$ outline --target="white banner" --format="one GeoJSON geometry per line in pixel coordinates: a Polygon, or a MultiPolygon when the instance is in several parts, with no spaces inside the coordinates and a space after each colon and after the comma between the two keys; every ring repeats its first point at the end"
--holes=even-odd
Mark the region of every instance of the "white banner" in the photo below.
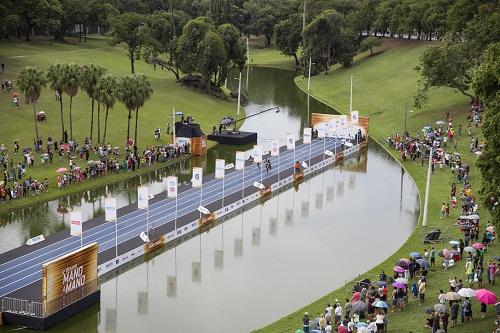
{"type": "Polygon", "coordinates": [[[203,170],[203,168],[199,167],[193,167],[192,172],[192,177],[191,181],[192,183],[192,187],[196,187],[198,188],[202,186],[203,170]]]}
{"type": "Polygon", "coordinates": [[[318,138],[325,138],[326,136],[326,125],[321,125],[317,127],[318,138]]]}
{"type": "Polygon", "coordinates": [[[326,155],[332,157],[334,154],[332,151],[328,150],[326,150],[325,153],[326,155]]]}
{"type": "Polygon", "coordinates": [[[144,186],[140,186],[139,188],[138,186],[138,209],[147,209],[149,205],[149,191],[148,187],[144,186]]]}
{"type": "Polygon", "coordinates": [[[352,111],[351,114],[351,124],[356,125],[358,125],[359,111],[352,111]]]}
{"type": "Polygon", "coordinates": [[[82,213],[79,211],[74,211],[70,213],[70,224],[71,236],[76,236],[81,237],[82,233],[82,222],[83,224],[82,217],[82,213]]]}
{"type": "Polygon", "coordinates": [[[279,141],[277,140],[272,140],[271,143],[271,156],[279,156],[280,148],[279,141]]]}
{"type": "Polygon", "coordinates": [[[215,178],[218,179],[223,179],[225,174],[225,160],[221,159],[216,159],[215,164],[215,178]]]}
{"type": "Polygon", "coordinates": [[[207,208],[203,206],[199,206],[198,209],[198,211],[202,213],[208,215],[206,214],[210,214],[210,212],[207,208]]]}
{"type": "Polygon", "coordinates": [[[345,127],[347,124],[347,116],[343,115],[339,117],[339,126],[341,127],[345,127]]]}
{"type": "Polygon", "coordinates": [[[230,164],[226,164],[224,168],[225,170],[229,170],[233,168],[234,168],[234,164],[232,163],[228,163],[230,164]]]}
{"type": "Polygon", "coordinates": [[[331,138],[334,137],[334,133],[336,126],[336,121],[334,120],[329,120],[327,124],[327,129],[326,133],[327,137],[331,138]]]}
{"type": "Polygon", "coordinates": [[[287,148],[288,150],[292,150],[295,149],[295,137],[292,135],[287,135],[287,148]]]}
{"type": "Polygon", "coordinates": [[[170,176],[168,177],[167,178],[167,197],[171,198],[172,197],[177,197],[178,191],[178,178],[174,176],[170,176]]]}
{"type": "Polygon", "coordinates": [[[112,222],[117,220],[117,205],[116,198],[105,198],[105,220],[108,222],[112,222]]]}
{"type": "Polygon", "coordinates": [[[236,170],[240,170],[244,169],[245,165],[245,153],[240,151],[237,151],[236,154],[235,165],[236,163],[235,168],[236,170]]]}
{"type": "Polygon", "coordinates": [[[261,163],[262,161],[262,147],[258,145],[254,145],[253,152],[254,158],[254,162],[257,163],[261,163]]]}
{"type": "Polygon", "coordinates": [[[312,129],[308,127],[309,128],[304,128],[303,133],[303,143],[305,144],[309,144],[311,143],[312,133],[312,129]]]}

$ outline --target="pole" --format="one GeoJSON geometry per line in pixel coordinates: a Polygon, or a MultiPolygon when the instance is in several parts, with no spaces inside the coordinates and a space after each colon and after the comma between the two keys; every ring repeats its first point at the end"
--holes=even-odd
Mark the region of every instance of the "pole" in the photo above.
{"type": "Polygon", "coordinates": [[[81,239],[81,247],[83,247],[83,225],[82,220],[80,223],[82,224],[82,228],[81,239]]]}
{"type": "Polygon", "coordinates": [[[246,37],[247,56],[247,67],[246,84],[246,89],[248,93],[249,76],[250,59],[249,56],[249,39],[250,38],[246,37]]]}
{"type": "MultiPolygon", "coordinates": [[[[200,206],[202,206],[202,192],[203,186],[201,182],[200,191],[200,206]]],[[[200,212],[200,219],[201,217],[201,210],[200,212]]]]}
{"type": "Polygon", "coordinates": [[[115,258],[119,257],[118,256],[118,240],[117,242],[118,234],[118,219],[116,219],[115,224],[115,258]]]}
{"type": "Polygon", "coordinates": [[[244,167],[242,171],[243,173],[242,189],[242,200],[244,197],[245,181],[245,165],[244,163],[244,167]]]}
{"type": "Polygon", "coordinates": [[[280,153],[278,153],[278,183],[280,180],[280,153]]]}
{"type": "Polygon", "coordinates": [[[175,213],[174,228],[176,232],[177,230],[177,221],[178,205],[178,199],[176,194],[175,201],[175,213]]]}
{"type": "Polygon", "coordinates": [[[241,115],[240,114],[240,109],[241,93],[241,71],[239,72],[239,76],[238,93],[238,99],[237,112],[237,116],[241,115]]]}
{"type": "Polygon", "coordinates": [[[424,207],[422,226],[427,227],[428,204],[429,199],[430,183],[431,174],[432,160],[433,146],[431,146],[429,157],[429,162],[427,175],[426,186],[425,194],[424,207]]]}
{"type": "Polygon", "coordinates": [[[224,190],[225,190],[224,186],[225,182],[224,183],[225,176],[222,180],[222,209],[224,206],[224,190]]]}
{"type": "Polygon", "coordinates": [[[309,61],[308,78],[308,84],[307,88],[308,94],[310,90],[311,76],[311,70],[312,58],[311,55],[309,61]]]}
{"type": "Polygon", "coordinates": [[[353,75],[351,75],[350,82],[350,96],[349,109],[351,115],[352,112],[352,101],[353,85],[353,75]]]}
{"type": "Polygon", "coordinates": [[[172,123],[173,129],[173,139],[172,144],[176,145],[175,144],[176,138],[175,120],[175,110],[173,107],[173,125],[172,123]]]}

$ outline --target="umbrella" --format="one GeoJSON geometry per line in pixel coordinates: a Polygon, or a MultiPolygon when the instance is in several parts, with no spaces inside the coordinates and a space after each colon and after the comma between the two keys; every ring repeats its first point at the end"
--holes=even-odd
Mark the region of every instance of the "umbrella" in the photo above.
{"type": "Polygon", "coordinates": [[[396,261],[395,265],[400,267],[407,268],[409,265],[409,260],[402,258],[404,259],[401,259],[397,261],[396,261]]]}
{"type": "Polygon", "coordinates": [[[494,226],[490,226],[485,229],[489,232],[494,232],[494,226]]]}
{"type": "Polygon", "coordinates": [[[396,272],[401,273],[405,272],[405,269],[399,266],[396,266],[392,269],[396,272]]]}
{"type": "Polygon", "coordinates": [[[476,249],[483,249],[485,248],[484,244],[480,243],[476,243],[472,244],[472,247],[476,249]]]}
{"type": "Polygon", "coordinates": [[[387,282],[383,281],[379,281],[375,283],[378,287],[386,286],[387,284],[387,282]]]}
{"type": "Polygon", "coordinates": [[[468,246],[464,248],[464,251],[467,252],[472,253],[476,251],[476,250],[475,248],[471,246],[468,246]]]}
{"type": "Polygon", "coordinates": [[[64,167],[62,167],[58,169],[57,168],[56,173],[64,173],[68,171],[68,169],[64,167]]]}
{"type": "Polygon", "coordinates": [[[398,278],[394,281],[396,282],[406,284],[404,285],[408,284],[408,280],[405,278],[398,278]]]}
{"type": "Polygon", "coordinates": [[[483,154],[483,152],[478,150],[479,151],[475,151],[475,154],[478,155],[478,156],[483,154]]]}
{"type": "Polygon", "coordinates": [[[463,288],[458,291],[458,294],[463,297],[472,297],[476,294],[474,290],[470,288],[463,288]]]}
{"type": "Polygon", "coordinates": [[[359,300],[361,296],[360,292],[355,292],[352,296],[351,301],[359,301],[359,300]]]}
{"type": "Polygon", "coordinates": [[[430,266],[429,262],[425,259],[418,259],[416,262],[418,263],[420,267],[425,268],[429,268],[430,266]]]}
{"type": "Polygon", "coordinates": [[[408,255],[410,255],[410,257],[415,258],[421,258],[421,254],[417,252],[412,252],[408,255]]]}
{"type": "Polygon", "coordinates": [[[401,289],[403,289],[407,286],[403,283],[399,282],[394,282],[392,285],[396,288],[401,289]]]}
{"type": "Polygon", "coordinates": [[[436,121],[436,125],[437,125],[441,126],[446,124],[444,121],[440,120],[438,121],[436,121]]]}
{"type": "Polygon", "coordinates": [[[461,243],[459,241],[453,240],[448,243],[453,246],[457,246],[461,243]]]}
{"type": "Polygon", "coordinates": [[[372,302],[372,306],[378,308],[388,308],[389,306],[386,302],[382,301],[377,301],[373,303],[372,302]]]}
{"type": "Polygon", "coordinates": [[[458,293],[454,292],[450,292],[452,291],[445,293],[445,300],[449,300],[447,301],[454,300],[460,300],[461,297],[458,293]]]}
{"type": "Polygon", "coordinates": [[[497,298],[495,294],[489,290],[485,289],[479,289],[477,290],[476,291],[476,298],[479,302],[487,304],[495,304],[497,300],[497,298]]]}
{"type": "Polygon", "coordinates": [[[464,218],[467,219],[472,220],[476,220],[480,219],[480,216],[476,214],[472,214],[474,215],[469,215],[464,218]]]}
{"type": "Polygon", "coordinates": [[[447,311],[447,307],[445,305],[441,304],[435,304],[433,308],[434,310],[435,311],[441,313],[446,313],[447,311]]]}
{"type": "Polygon", "coordinates": [[[356,313],[358,313],[365,312],[367,309],[367,304],[361,301],[357,301],[352,303],[352,311],[356,313]]]}
{"type": "Polygon", "coordinates": [[[500,261],[500,256],[495,256],[492,258],[498,261],[500,261]]]}
{"type": "Polygon", "coordinates": [[[368,325],[368,324],[364,322],[360,322],[355,325],[356,328],[367,327],[368,325]]]}
{"type": "Polygon", "coordinates": [[[431,307],[425,307],[424,309],[425,313],[429,314],[433,313],[433,308],[431,307]]]}

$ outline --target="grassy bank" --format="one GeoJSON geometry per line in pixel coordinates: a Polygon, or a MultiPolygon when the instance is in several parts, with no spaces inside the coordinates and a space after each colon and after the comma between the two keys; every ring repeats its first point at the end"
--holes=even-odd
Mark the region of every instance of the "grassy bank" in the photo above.
{"type": "MultiPolygon", "coordinates": [[[[86,43],[78,43],[76,39],[68,38],[66,42],[57,42],[51,39],[36,39],[29,43],[21,40],[0,41],[0,63],[6,63],[6,73],[0,73],[0,80],[14,80],[14,89],[9,93],[0,91],[0,144],[4,144],[15,164],[23,162],[22,154],[13,155],[14,140],[18,140],[21,147],[33,147],[33,140],[35,136],[32,107],[23,103],[24,97],[20,98],[20,108],[16,109],[11,103],[12,94],[18,92],[15,80],[20,69],[25,66],[37,66],[45,71],[50,65],[58,62],[84,64],[91,63],[105,67],[109,73],[119,77],[129,74],[130,66],[125,50],[121,47],[112,47],[106,37],[90,37],[86,43]]],[[[192,115],[206,133],[224,116],[235,112],[237,106],[231,101],[223,101],[191,90],[176,83],[175,77],[168,71],[154,68],[142,61],[136,61],[136,72],[147,76],[154,90],[152,97],[140,111],[138,130],[138,145],[141,150],[147,146],[168,143],[169,138],[166,134],[166,123],[172,124],[172,109],[192,115]],[[159,126],[162,130],[161,140],[155,141],[153,132],[159,126]]],[[[68,167],[68,160],[64,157],[60,161],[55,153],[53,164],[41,165],[37,154],[35,161],[35,167],[27,171],[25,176],[40,180],[47,177],[53,190],[42,194],[36,199],[28,198],[8,203],[0,204],[0,212],[30,204],[38,200],[50,200],[56,197],[117,181],[132,176],[128,173],[87,181],[83,185],[71,186],[60,191],[55,190],[55,170],[61,167],[68,167]]],[[[38,123],[39,132],[45,146],[49,135],[58,141],[61,136],[59,106],[54,97],[54,92],[47,87],[43,91],[37,106],[37,111],[46,111],[47,121],[38,123]]],[[[73,99],[73,137],[81,143],[90,136],[91,102],[84,90],[79,89],[78,93],[73,99]]],[[[127,111],[122,103],[117,102],[114,108],[110,110],[106,142],[123,148],[126,137],[127,125],[127,111]]],[[[65,127],[69,131],[69,98],[63,94],[65,127]]],[[[97,143],[97,102],[94,113],[93,139],[97,143]]],[[[104,129],[104,110],[100,111],[101,137],[104,129]]],[[[86,166],[86,162],[77,159],[77,163],[82,167],[86,166]]],[[[133,133],[134,118],[132,119],[131,132],[133,133]]]]}
{"type": "MultiPolygon", "coordinates": [[[[353,110],[359,110],[361,115],[370,117],[370,137],[377,140],[383,147],[388,147],[384,140],[389,136],[404,129],[405,105],[412,105],[412,96],[416,93],[419,76],[414,69],[418,62],[418,58],[428,44],[420,42],[394,41],[386,41],[373,58],[364,53],[357,56],[353,67],[346,69],[336,67],[330,75],[318,75],[312,79],[310,94],[343,113],[348,113],[350,75],[354,75],[353,110]]],[[[459,209],[452,209],[449,218],[439,219],[441,202],[449,202],[449,191],[451,182],[456,182],[456,178],[446,168],[442,170],[436,169],[431,179],[429,203],[429,225],[426,229],[421,226],[422,213],[414,231],[397,252],[367,272],[351,272],[360,275],[356,280],[360,280],[366,277],[375,281],[381,271],[391,272],[396,260],[407,256],[414,251],[421,252],[430,246],[424,246],[422,239],[427,231],[440,227],[448,240],[462,238],[462,234],[452,225],[459,213],[459,209]]],[[[410,109],[407,121],[408,131],[414,136],[422,127],[443,119],[448,110],[456,128],[460,124],[466,129],[467,99],[449,89],[432,89],[428,104],[423,110],[410,109]]],[[[353,281],[350,281],[345,288],[340,288],[307,306],[257,331],[260,332],[293,332],[301,326],[301,319],[304,311],[308,311],[314,318],[324,311],[326,304],[338,298],[343,305],[345,297],[349,297],[353,281]]],[[[418,302],[413,301],[401,312],[389,313],[389,332],[401,332],[426,333],[430,330],[424,327],[426,315],[418,302]]],[[[440,269],[430,272],[428,280],[425,306],[431,306],[436,303],[440,289],[449,290],[449,276],[457,276],[465,281],[465,270],[463,261],[446,272],[440,269]]],[[[460,324],[454,328],[449,328],[448,332],[492,332],[494,325],[495,312],[492,306],[488,306],[488,315],[486,319],[479,319],[479,303],[473,300],[474,321],[466,325],[460,324]]],[[[468,151],[470,140],[465,130],[461,137],[457,137],[458,142],[457,150],[462,156],[464,163],[471,165],[470,180],[476,198],[480,200],[478,193],[481,177],[474,163],[476,157],[468,151]]],[[[423,199],[425,187],[427,168],[418,162],[407,161],[401,163],[414,180],[423,199]]],[[[498,246],[494,245],[488,249],[485,261],[499,253],[498,246]]],[[[482,228],[489,219],[488,212],[480,207],[479,213],[482,218],[482,228]]],[[[295,81],[302,90],[307,86],[307,81],[299,76],[295,81]]],[[[388,149],[397,161],[401,161],[400,154],[396,151],[388,149]]],[[[449,246],[447,242],[436,245],[436,251],[449,246]]],[[[477,129],[473,129],[473,136],[482,136],[477,129]]],[[[497,284],[492,290],[498,295],[500,288],[497,284]]],[[[377,246],[376,236],[372,243],[377,246]]],[[[371,223],[377,223],[376,216],[371,223]]],[[[381,204],[393,204],[381,201],[381,204]]],[[[307,288],[306,281],[303,288],[307,288]]],[[[437,262],[442,263],[438,257],[437,262]]]]}

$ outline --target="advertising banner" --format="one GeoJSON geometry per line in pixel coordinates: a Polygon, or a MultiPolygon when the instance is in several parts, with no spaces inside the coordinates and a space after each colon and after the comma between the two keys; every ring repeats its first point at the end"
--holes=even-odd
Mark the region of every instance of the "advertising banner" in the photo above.
{"type": "Polygon", "coordinates": [[[277,140],[272,140],[271,143],[271,156],[279,156],[280,148],[279,141],[277,140]]]}
{"type": "Polygon", "coordinates": [[[116,198],[105,198],[105,220],[108,222],[113,222],[117,220],[117,205],[116,198]]]}
{"type": "Polygon", "coordinates": [[[149,205],[149,191],[148,187],[144,186],[140,186],[139,188],[138,186],[138,209],[147,209],[149,205]]]}
{"type": "Polygon", "coordinates": [[[352,111],[350,117],[351,115],[351,124],[358,125],[359,115],[359,111],[352,111]]]}
{"type": "Polygon", "coordinates": [[[170,176],[168,177],[167,178],[167,197],[171,198],[173,197],[177,197],[178,189],[178,178],[174,176],[170,176]]]}
{"type": "Polygon", "coordinates": [[[353,122],[353,117],[348,117],[344,115],[321,114],[317,113],[312,113],[311,118],[311,123],[313,127],[319,131],[319,127],[328,124],[327,135],[328,137],[347,138],[354,139],[359,132],[363,137],[367,137],[369,128],[369,117],[356,116],[358,122],[353,122]]]}
{"type": "Polygon", "coordinates": [[[198,188],[202,186],[203,169],[199,167],[193,167],[192,172],[192,177],[191,181],[192,183],[192,187],[194,187],[198,188]]]}
{"type": "Polygon", "coordinates": [[[254,145],[253,151],[254,161],[256,163],[262,163],[262,147],[258,145],[254,145]]]}
{"type": "Polygon", "coordinates": [[[318,138],[325,138],[326,136],[326,127],[328,127],[324,124],[320,126],[319,126],[316,128],[318,132],[318,138]]]}
{"type": "Polygon", "coordinates": [[[295,137],[292,135],[287,135],[287,148],[288,150],[292,150],[295,149],[295,137]]]}
{"type": "Polygon", "coordinates": [[[225,174],[225,160],[223,159],[216,159],[215,164],[215,178],[218,179],[223,179],[225,174]]]}
{"type": "Polygon", "coordinates": [[[307,127],[309,128],[303,128],[303,143],[306,144],[310,144],[312,139],[312,128],[307,127]]]}
{"type": "Polygon", "coordinates": [[[81,237],[82,233],[82,222],[83,224],[82,217],[82,213],[79,211],[75,211],[70,213],[70,226],[71,236],[76,236],[81,237]]]}
{"type": "Polygon", "coordinates": [[[245,165],[245,153],[240,151],[237,151],[236,153],[235,164],[235,168],[236,170],[240,170],[244,169],[245,165]]]}

